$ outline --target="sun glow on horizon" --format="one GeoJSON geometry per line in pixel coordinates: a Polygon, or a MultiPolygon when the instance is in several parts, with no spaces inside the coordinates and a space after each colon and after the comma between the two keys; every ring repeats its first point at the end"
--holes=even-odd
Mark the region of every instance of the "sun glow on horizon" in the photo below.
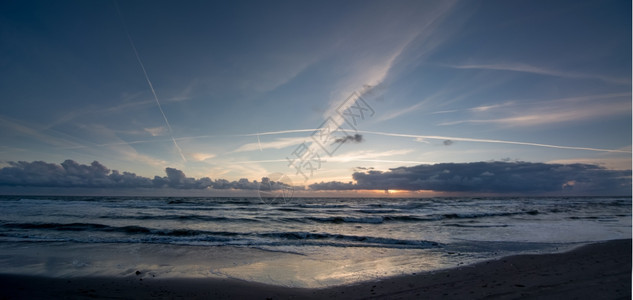
{"type": "Polygon", "coordinates": [[[389,197],[393,196],[402,197],[420,197],[437,196],[443,194],[435,191],[429,190],[420,190],[412,191],[414,190],[391,189],[385,190],[366,190],[365,192],[378,197],[389,197]]]}

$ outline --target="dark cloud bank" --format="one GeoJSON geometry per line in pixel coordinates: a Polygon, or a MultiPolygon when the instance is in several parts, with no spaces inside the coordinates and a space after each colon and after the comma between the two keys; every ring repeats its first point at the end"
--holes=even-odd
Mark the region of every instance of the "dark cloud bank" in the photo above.
{"type": "Polygon", "coordinates": [[[323,182],[310,185],[310,190],[361,190],[365,189],[382,190],[431,190],[445,192],[503,193],[540,193],[563,192],[582,194],[593,194],[626,195],[631,194],[631,170],[609,170],[596,165],[586,164],[555,164],[520,162],[476,162],[474,163],[447,163],[394,168],[385,172],[372,170],[353,173],[353,178],[357,183],[329,182],[323,182]]]}
{"type": "MultiPolygon", "coordinates": [[[[188,177],[180,170],[172,168],[165,168],[166,176],[162,177],[156,176],[152,179],[127,172],[121,172],[109,169],[100,163],[95,161],[88,165],[79,164],[72,160],[66,160],[60,165],[41,161],[27,162],[22,161],[16,162],[9,162],[9,166],[0,169],[0,185],[7,186],[71,188],[163,188],[186,189],[232,189],[257,190],[260,184],[256,181],[250,181],[244,178],[237,181],[230,181],[223,179],[212,180],[207,177],[197,179],[188,177]]],[[[267,178],[262,178],[262,182],[267,183],[267,188],[278,189],[282,187],[283,183],[271,181],[267,178]]]]}
{"type": "MultiPolygon", "coordinates": [[[[394,168],[384,172],[371,169],[359,168],[353,175],[355,182],[323,182],[310,185],[309,189],[314,191],[361,190],[430,190],[441,192],[524,194],[562,192],[568,194],[627,195],[631,194],[631,170],[609,170],[596,165],[586,164],[553,164],[522,162],[476,162],[474,163],[447,163],[394,168]]],[[[9,166],[0,169],[0,186],[17,187],[90,188],[168,188],[186,190],[219,189],[257,190],[259,186],[259,182],[246,179],[230,181],[224,179],[196,178],[187,177],[180,169],[165,168],[166,176],[150,178],[139,176],[133,173],[111,170],[96,161],[88,165],[80,164],[72,160],[67,160],[60,164],[47,163],[42,161],[26,162],[9,162],[9,166]]],[[[277,189],[288,186],[263,177],[262,182],[270,189],[277,189]]]]}

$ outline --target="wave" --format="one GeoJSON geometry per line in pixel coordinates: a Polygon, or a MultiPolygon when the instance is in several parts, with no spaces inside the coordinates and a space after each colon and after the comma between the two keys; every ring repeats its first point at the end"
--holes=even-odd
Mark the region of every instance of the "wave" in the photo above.
{"type": "MultiPolygon", "coordinates": [[[[250,233],[223,231],[210,231],[190,229],[155,229],[139,226],[110,226],[102,224],[88,223],[8,223],[1,226],[5,228],[18,229],[29,229],[57,231],[74,231],[111,232],[123,234],[118,236],[108,236],[88,235],[82,239],[75,237],[68,237],[64,240],[78,242],[116,242],[120,243],[129,242],[166,243],[177,244],[206,244],[238,246],[327,246],[345,247],[373,247],[396,248],[411,248],[422,249],[441,246],[437,242],[422,240],[409,240],[384,237],[362,236],[329,233],[323,232],[319,233],[299,231],[289,232],[268,232],[250,233]]],[[[4,232],[1,236],[12,238],[21,238],[27,240],[42,240],[50,237],[32,232],[28,235],[17,232],[4,232]]]]}
{"type": "Polygon", "coordinates": [[[481,225],[465,224],[454,223],[450,224],[444,224],[443,226],[453,227],[470,228],[493,228],[498,227],[500,228],[507,227],[510,225],[504,224],[485,224],[481,225]]]}
{"type": "Polygon", "coordinates": [[[383,217],[378,216],[374,217],[353,217],[337,216],[332,217],[309,217],[305,219],[321,223],[330,223],[334,224],[345,223],[352,223],[375,224],[379,224],[384,221],[383,217]]]}
{"type": "Polygon", "coordinates": [[[298,232],[275,232],[263,233],[257,234],[260,236],[293,240],[302,240],[325,239],[342,240],[358,242],[378,243],[385,244],[399,244],[422,245],[431,245],[435,246],[440,245],[436,242],[421,240],[406,240],[390,238],[380,237],[360,236],[339,234],[306,232],[300,231],[298,232]]]}
{"type": "Polygon", "coordinates": [[[432,205],[430,201],[416,201],[412,202],[408,202],[400,203],[395,202],[385,203],[374,203],[367,205],[373,209],[395,209],[400,211],[405,210],[419,209],[423,208],[427,208],[432,205]]]}
{"type": "Polygon", "coordinates": [[[107,232],[111,232],[129,234],[158,235],[159,236],[191,236],[202,235],[225,236],[236,236],[240,233],[220,231],[209,231],[189,229],[154,229],[141,226],[132,225],[126,226],[111,226],[102,224],[90,223],[8,223],[1,226],[5,228],[20,229],[34,229],[43,230],[66,231],[84,231],[107,232]]]}
{"type": "Polygon", "coordinates": [[[537,215],[541,213],[537,210],[531,210],[527,211],[513,212],[489,213],[448,213],[439,215],[435,215],[441,219],[473,219],[477,218],[496,217],[512,216],[523,215],[537,215]]]}
{"type": "Polygon", "coordinates": [[[425,248],[438,247],[442,245],[438,242],[423,240],[408,240],[383,237],[362,236],[326,233],[300,232],[278,232],[260,233],[259,236],[290,241],[299,241],[305,245],[318,245],[339,246],[374,247],[401,248],[415,248],[420,249],[425,248]],[[312,243],[312,241],[318,241],[318,243],[312,243]]]}
{"type": "Polygon", "coordinates": [[[47,229],[65,231],[77,231],[98,230],[102,230],[111,227],[106,225],[101,224],[87,223],[71,223],[67,224],[53,223],[8,223],[1,226],[6,228],[25,229],[47,229]]]}
{"type": "Polygon", "coordinates": [[[359,216],[341,216],[343,215],[325,216],[295,216],[291,215],[286,217],[282,214],[274,214],[273,211],[280,211],[276,209],[261,215],[253,217],[243,217],[215,216],[184,214],[152,215],[107,215],[98,217],[102,219],[147,220],[167,220],[188,222],[251,223],[271,222],[294,223],[344,224],[348,223],[353,224],[374,224],[412,222],[430,222],[448,219],[471,219],[525,215],[537,215],[541,213],[536,210],[513,212],[487,213],[451,213],[420,215],[404,214],[371,214],[367,213],[359,216]]]}
{"type": "Polygon", "coordinates": [[[433,214],[428,215],[392,214],[369,216],[360,217],[350,216],[309,217],[289,217],[280,219],[285,222],[292,222],[305,223],[310,222],[336,224],[350,223],[371,224],[380,224],[390,222],[430,222],[448,219],[472,219],[496,217],[514,216],[523,215],[530,215],[532,216],[540,214],[537,210],[531,210],[529,211],[494,213],[455,213],[433,214]]]}
{"type": "Polygon", "coordinates": [[[414,216],[415,215],[388,215],[390,216],[385,216],[384,219],[388,221],[411,222],[412,222],[434,221],[438,219],[434,217],[414,216]]]}
{"type": "Polygon", "coordinates": [[[350,208],[350,206],[345,204],[311,204],[303,203],[303,204],[296,205],[301,208],[316,209],[335,209],[350,208]]]}
{"type": "Polygon", "coordinates": [[[186,221],[192,221],[215,222],[261,222],[260,220],[251,218],[239,218],[233,217],[215,216],[193,215],[145,215],[137,216],[131,215],[127,216],[123,215],[107,215],[105,216],[100,216],[99,219],[115,219],[138,220],[163,220],[186,221]]]}
{"type": "Polygon", "coordinates": [[[281,221],[288,223],[314,223],[337,224],[352,223],[357,224],[381,224],[387,222],[415,222],[434,221],[438,218],[431,218],[408,215],[379,215],[375,216],[366,216],[362,217],[346,216],[316,217],[287,217],[278,219],[281,221]]]}

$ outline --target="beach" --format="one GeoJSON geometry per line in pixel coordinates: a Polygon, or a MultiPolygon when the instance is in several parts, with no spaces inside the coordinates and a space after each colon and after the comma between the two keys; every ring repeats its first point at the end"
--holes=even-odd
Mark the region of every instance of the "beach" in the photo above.
{"type": "Polygon", "coordinates": [[[58,299],[62,298],[79,299],[101,299],[105,298],[124,299],[342,299],[411,299],[418,298],[433,299],[437,298],[452,299],[514,299],[518,298],[561,299],[631,299],[631,239],[622,239],[594,243],[563,253],[517,255],[449,269],[390,277],[347,285],[319,288],[293,288],[225,278],[156,278],[147,273],[141,272],[119,277],[77,277],[59,278],[4,274],[0,276],[0,298],[5,299],[58,299]]]}

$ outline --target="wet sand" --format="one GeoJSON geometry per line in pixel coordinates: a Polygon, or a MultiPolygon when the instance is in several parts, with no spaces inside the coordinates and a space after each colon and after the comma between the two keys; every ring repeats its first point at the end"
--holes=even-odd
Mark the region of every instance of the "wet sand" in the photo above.
{"type": "Polygon", "coordinates": [[[631,239],[611,241],[584,246],[567,253],[513,256],[462,267],[432,272],[394,277],[351,285],[317,289],[290,288],[229,279],[193,278],[156,278],[144,273],[126,277],[99,277],[53,278],[5,274],[0,276],[0,299],[221,299],[365,299],[369,298],[388,299],[514,299],[518,298],[559,299],[631,299],[631,239]]]}

